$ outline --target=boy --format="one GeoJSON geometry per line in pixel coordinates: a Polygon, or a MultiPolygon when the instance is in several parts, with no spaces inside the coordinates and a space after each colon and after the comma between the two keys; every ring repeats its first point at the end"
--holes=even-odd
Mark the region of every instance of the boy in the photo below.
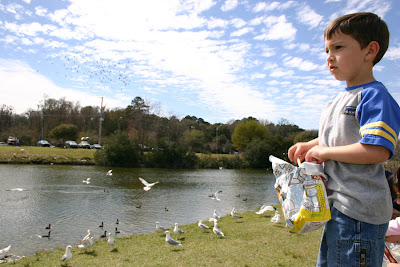
{"type": "Polygon", "coordinates": [[[389,34],[386,23],[373,13],[356,13],[340,17],[331,22],[325,30],[324,36],[328,67],[331,73],[337,80],[346,81],[347,88],[342,92],[323,109],[320,120],[319,137],[308,142],[297,143],[288,150],[289,160],[294,161],[298,158],[311,162],[324,163],[324,171],[329,177],[327,185],[332,218],[324,227],[318,259],[317,266],[382,266],[385,233],[392,214],[392,204],[390,192],[385,176],[384,162],[393,156],[400,128],[400,107],[382,84],[374,79],[372,68],[383,56],[388,48],[389,34]]]}

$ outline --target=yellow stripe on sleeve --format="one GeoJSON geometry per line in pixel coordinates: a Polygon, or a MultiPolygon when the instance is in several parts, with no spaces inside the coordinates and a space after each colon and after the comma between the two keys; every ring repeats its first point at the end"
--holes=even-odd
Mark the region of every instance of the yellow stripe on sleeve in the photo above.
{"type": "Polygon", "coordinates": [[[365,136],[363,135],[368,134],[380,136],[386,139],[392,143],[395,148],[396,146],[396,142],[398,141],[386,132],[382,130],[378,129],[370,129],[368,130],[364,130],[361,132],[361,136],[365,136]]]}
{"type": "Polygon", "coordinates": [[[384,122],[383,121],[379,121],[377,122],[369,123],[360,128],[359,132],[360,132],[361,135],[363,135],[363,131],[366,129],[371,128],[378,127],[382,128],[388,132],[395,138],[396,142],[397,142],[398,137],[396,132],[388,125],[384,122]]]}

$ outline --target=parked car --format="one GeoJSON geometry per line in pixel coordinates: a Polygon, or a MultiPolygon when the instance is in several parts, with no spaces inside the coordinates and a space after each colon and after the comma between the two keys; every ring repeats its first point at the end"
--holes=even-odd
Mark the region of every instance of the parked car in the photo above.
{"type": "Polygon", "coordinates": [[[4,142],[0,142],[0,145],[6,145],[8,144],[4,142]]]}
{"type": "Polygon", "coordinates": [[[65,148],[78,148],[78,144],[74,141],[69,140],[65,142],[65,148]]]}
{"type": "Polygon", "coordinates": [[[89,147],[92,149],[100,149],[103,147],[99,144],[94,144],[89,147]]]}
{"type": "Polygon", "coordinates": [[[41,140],[37,142],[37,146],[40,147],[51,147],[51,144],[46,140],[41,140]]]}
{"type": "Polygon", "coordinates": [[[10,145],[14,145],[14,147],[17,143],[17,137],[9,136],[7,140],[7,144],[10,145]]]}
{"type": "Polygon", "coordinates": [[[86,141],[82,141],[78,144],[78,148],[81,148],[90,149],[90,143],[86,141]]]}

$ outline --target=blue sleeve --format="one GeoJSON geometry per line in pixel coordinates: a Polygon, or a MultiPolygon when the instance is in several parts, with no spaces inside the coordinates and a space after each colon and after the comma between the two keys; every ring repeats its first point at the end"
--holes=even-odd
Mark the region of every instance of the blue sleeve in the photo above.
{"type": "Polygon", "coordinates": [[[360,124],[360,134],[362,138],[358,141],[364,144],[379,145],[388,148],[391,152],[390,158],[393,157],[400,129],[400,109],[398,104],[383,85],[381,86],[366,88],[361,92],[361,100],[357,110],[357,118],[360,124]]]}

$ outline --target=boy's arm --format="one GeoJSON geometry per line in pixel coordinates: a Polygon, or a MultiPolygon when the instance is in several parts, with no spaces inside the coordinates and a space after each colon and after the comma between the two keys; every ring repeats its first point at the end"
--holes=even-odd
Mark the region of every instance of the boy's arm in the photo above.
{"type": "Polygon", "coordinates": [[[302,161],[304,160],[308,151],[313,147],[317,145],[318,145],[319,141],[318,138],[305,142],[299,142],[289,148],[288,152],[288,156],[289,158],[292,162],[296,162],[298,158],[302,161]]]}
{"type": "Polygon", "coordinates": [[[340,161],[341,162],[355,164],[372,164],[385,162],[390,157],[391,153],[389,149],[383,146],[377,145],[371,145],[359,143],[349,145],[333,147],[315,146],[308,151],[305,160],[309,162],[315,161],[320,164],[328,160],[340,161]]]}

